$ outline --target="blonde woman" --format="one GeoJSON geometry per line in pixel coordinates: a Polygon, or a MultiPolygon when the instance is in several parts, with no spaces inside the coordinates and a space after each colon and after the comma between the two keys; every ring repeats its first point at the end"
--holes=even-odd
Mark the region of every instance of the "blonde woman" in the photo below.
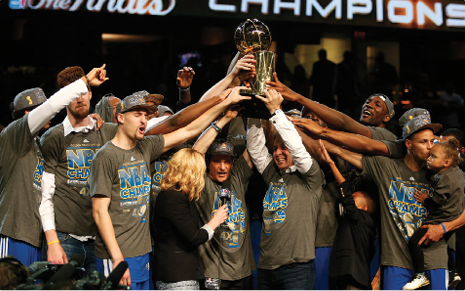
{"type": "Polygon", "coordinates": [[[214,231],[220,224],[226,220],[228,214],[226,205],[218,209],[208,223],[201,227],[199,215],[195,202],[199,199],[201,191],[204,187],[205,161],[203,155],[192,149],[185,148],[177,152],[168,163],[167,169],[160,187],[162,192],[158,195],[154,212],[154,225],[156,230],[155,241],[155,274],[154,279],[158,290],[183,289],[188,290],[199,289],[198,281],[204,277],[198,252],[197,247],[211,239],[214,231]]]}

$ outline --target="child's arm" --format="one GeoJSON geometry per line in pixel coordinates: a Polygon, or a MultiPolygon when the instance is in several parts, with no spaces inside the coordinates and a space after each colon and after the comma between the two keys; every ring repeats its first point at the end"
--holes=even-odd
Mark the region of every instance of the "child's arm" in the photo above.
{"type": "Polygon", "coordinates": [[[341,184],[346,181],[345,180],[345,179],[340,172],[335,163],[330,156],[325,147],[321,139],[318,142],[320,146],[319,150],[320,154],[321,160],[325,162],[329,165],[337,183],[337,184],[341,184]]]}

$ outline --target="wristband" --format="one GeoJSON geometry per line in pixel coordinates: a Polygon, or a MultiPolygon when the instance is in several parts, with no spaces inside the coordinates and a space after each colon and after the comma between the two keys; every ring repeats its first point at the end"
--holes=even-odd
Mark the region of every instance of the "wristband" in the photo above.
{"type": "Polygon", "coordinates": [[[58,240],[54,240],[56,241],[48,242],[47,245],[56,244],[54,243],[58,243],[61,241],[58,240]]]}
{"type": "Polygon", "coordinates": [[[216,124],[217,121],[213,121],[215,122],[212,122],[211,127],[212,127],[219,133],[223,132],[222,131],[216,124]]]}
{"type": "Polygon", "coordinates": [[[190,90],[190,87],[184,88],[185,89],[178,87],[179,91],[184,92],[186,92],[190,90]]]}
{"type": "Polygon", "coordinates": [[[441,224],[444,230],[444,233],[448,233],[447,232],[445,225],[441,222],[440,224],[441,224]]]}

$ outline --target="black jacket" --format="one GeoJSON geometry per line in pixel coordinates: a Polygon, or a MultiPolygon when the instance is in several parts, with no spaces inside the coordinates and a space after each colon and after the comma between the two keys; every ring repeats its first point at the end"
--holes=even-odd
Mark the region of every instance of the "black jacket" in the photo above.
{"type": "Polygon", "coordinates": [[[368,212],[358,209],[355,204],[350,188],[347,181],[340,185],[344,194],[342,202],[346,212],[342,218],[340,219],[330,258],[329,269],[329,276],[332,278],[344,278],[351,277],[360,284],[365,286],[371,290],[370,263],[375,251],[373,243],[376,234],[375,223],[373,219],[368,212]]]}
{"type": "Polygon", "coordinates": [[[155,266],[155,278],[166,283],[171,283],[189,280],[198,280],[204,277],[198,252],[197,247],[202,244],[208,241],[208,231],[199,227],[200,221],[199,214],[194,201],[189,201],[187,197],[181,191],[169,190],[159,194],[157,198],[154,211],[155,241],[155,258],[153,263],[155,266]]]}

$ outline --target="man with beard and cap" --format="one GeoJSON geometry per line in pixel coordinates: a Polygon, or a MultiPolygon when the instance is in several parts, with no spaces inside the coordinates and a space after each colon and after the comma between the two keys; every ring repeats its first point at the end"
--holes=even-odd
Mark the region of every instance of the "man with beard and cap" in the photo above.
{"type": "Polygon", "coordinates": [[[206,278],[221,279],[220,289],[238,289],[247,290],[252,289],[252,273],[255,269],[255,265],[251,241],[249,213],[245,197],[249,182],[253,174],[253,164],[246,149],[236,161],[234,151],[234,144],[230,141],[219,142],[214,140],[227,124],[237,116],[237,109],[229,109],[223,116],[210,127],[206,129],[196,143],[193,148],[202,154],[206,154],[207,171],[205,175],[205,186],[197,203],[202,223],[210,221],[214,214],[221,206],[221,193],[228,193],[229,208],[229,214],[224,226],[215,232],[213,239],[199,247],[204,266],[206,278]]]}
{"type": "Polygon", "coordinates": [[[35,261],[41,260],[40,249],[42,238],[42,226],[39,212],[39,208],[42,198],[42,191],[41,187],[44,164],[44,160],[36,139],[39,130],[62,109],[81,96],[87,94],[90,86],[98,86],[107,80],[104,64],[102,67],[93,69],[87,76],[83,76],[65,88],[60,90],[47,100],[41,88],[28,89],[18,94],[12,104],[13,116],[16,120],[0,133],[0,158],[1,162],[0,173],[0,221],[0,239],[0,258],[9,254],[14,256],[24,264],[29,265],[35,261]]]}
{"type": "MultiPolygon", "coordinates": [[[[426,171],[425,164],[435,141],[434,133],[438,132],[443,126],[432,122],[429,115],[421,114],[414,116],[406,116],[410,120],[403,126],[403,143],[407,151],[402,157],[392,158],[377,156],[364,155],[352,152],[337,147],[330,150],[335,154],[363,171],[379,188],[381,230],[381,263],[382,267],[381,278],[382,289],[401,289],[412,277],[414,271],[408,248],[408,241],[417,228],[421,227],[427,211],[425,207],[414,198],[415,191],[419,191],[428,195],[432,195],[432,188],[426,177],[426,171]]],[[[447,243],[443,240],[424,249],[425,261],[425,268],[431,281],[430,289],[447,290],[447,243]]],[[[389,147],[389,155],[398,154],[398,150],[395,145],[389,147]]],[[[415,110],[416,113],[428,111],[422,110],[415,110]]]]}
{"type": "Polygon", "coordinates": [[[97,270],[107,275],[123,260],[130,266],[121,279],[120,283],[129,286],[133,289],[148,289],[150,268],[149,255],[151,248],[150,232],[149,227],[151,176],[150,163],[160,157],[162,153],[179,144],[199,134],[205,128],[222,112],[231,105],[250,98],[239,95],[240,87],[225,91],[220,97],[222,102],[213,107],[185,127],[166,134],[158,134],[144,138],[147,124],[147,115],[154,112],[153,106],[147,105],[141,96],[131,95],[122,100],[118,105],[116,113],[118,124],[117,132],[114,138],[108,142],[97,152],[91,165],[89,184],[92,198],[93,216],[99,232],[96,239],[95,250],[97,270]]]}
{"type": "Polygon", "coordinates": [[[332,129],[358,134],[377,140],[395,140],[396,136],[385,128],[394,115],[394,105],[386,95],[380,93],[376,93],[369,96],[362,107],[362,113],[360,117],[360,123],[343,113],[311,100],[293,91],[278,80],[276,71],[274,74],[275,81],[266,82],[270,87],[275,89],[281,93],[286,100],[299,102],[300,104],[309,108],[332,129]]]}
{"type": "MultiPolygon", "coordinates": [[[[67,115],[63,122],[48,130],[41,138],[41,147],[45,162],[45,166],[43,178],[42,202],[39,208],[45,236],[43,259],[53,263],[64,264],[77,253],[85,257],[83,266],[90,275],[95,269],[94,245],[97,229],[92,216],[92,208],[88,182],[90,167],[95,152],[115,135],[117,128],[117,124],[111,123],[104,123],[97,131],[97,122],[89,116],[90,104],[93,92],[89,91],[73,101],[66,107],[67,115]]],[[[57,83],[62,89],[85,75],[82,67],[68,67],[57,75],[57,83]]]]}

